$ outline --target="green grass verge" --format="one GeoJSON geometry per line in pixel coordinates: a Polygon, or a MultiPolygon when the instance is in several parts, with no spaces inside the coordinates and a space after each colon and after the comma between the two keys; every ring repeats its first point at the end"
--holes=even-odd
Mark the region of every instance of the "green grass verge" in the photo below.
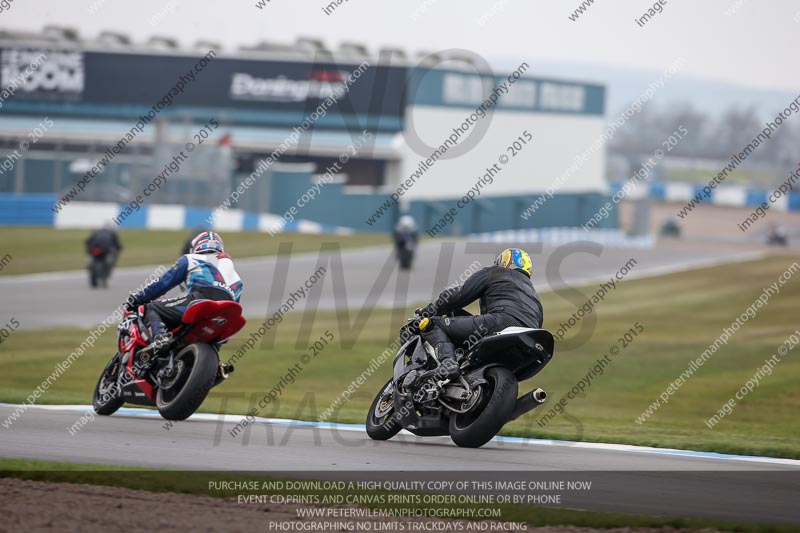
{"type": "MultiPolygon", "coordinates": [[[[552,406],[592,369],[600,358],[638,321],[645,329],[589,386],[584,395],[568,401],[566,415],[558,415],[543,428],[537,422],[548,412],[545,406],[504,427],[504,435],[622,443],[744,454],[800,458],[797,417],[800,406],[797,378],[800,373],[800,349],[790,353],[769,376],[712,430],[703,424],[746,382],[797,326],[796,312],[800,289],[800,276],[788,283],[750,320],[643,425],[634,420],[723,332],[793,261],[782,256],[762,260],[623,282],[596,307],[597,324],[582,346],[575,347],[571,338],[557,344],[554,360],[538,377],[521,385],[522,392],[532,389],[534,384],[544,387],[550,395],[547,405],[552,406]]],[[[213,391],[200,410],[210,412],[245,413],[276,385],[313,342],[330,329],[336,338],[285,387],[279,401],[262,410],[259,415],[314,420],[370,365],[370,361],[384,350],[409,310],[361,310],[369,316],[358,334],[341,334],[335,312],[318,312],[314,318],[291,314],[275,330],[274,347],[258,345],[240,361],[231,379],[213,391]],[[309,339],[296,341],[301,330],[309,339]]],[[[0,376],[0,401],[22,402],[52,369],[80,344],[87,333],[76,329],[55,329],[43,331],[17,331],[0,346],[3,371],[0,376]]],[[[110,331],[90,349],[41,397],[43,403],[89,403],[98,374],[111,355],[115,332],[110,331]]],[[[392,373],[388,361],[358,389],[331,420],[361,424],[375,394],[392,373]]],[[[545,326],[555,331],[598,286],[579,289],[583,296],[570,296],[572,302],[555,293],[544,294],[545,326]]],[[[223,349],[223,359],[228,359],[258,326],[253,320],[238,338],[223,349]]],[[[356,313],[351,311],[348,323],[353,323],[356,313]]]]}
{"type": "MultiPolygon", "coordinates": [[[[205,472],[181,472],[161,471],[141,468],[10,459],[0,459],[0,477],[52,482],[77,483],[121,487],[129,489],[231,498],[241,494],[326,495],[366,495],[365,490],[333,490],[324,492],[301,490],[288,490],[278,491],[266,489],[256,491],[234,490],[209,490],[211,482],[250,481],[274,481],[291,479],[291,476],[281,478],[231,473],[205,472]]],[[[501,510],[501,521],[523,523],[533,526],[544,526],[567,525],[605,529],[624,527],[670,527],[678,529],[700,530],[711,529],[749,533],[787,533],[797,531],[796,526],[786,525],[741,523],[708,519],[657,517],[619,513],[574,510],[516,504],[490,505],[501,510]]],[[[430,508],[431,504],[417,505],[365,504],[361,506],[376,509],[402,508],[411,510],[430,508]]],[[[488,504],[439,504],[435,508],[486,508],[488,504]]],[[[379,490],[368,493],[389,495],[387,491],[379,490]]],[[[409,491],[401,494],[416,494],[409,491]]]]}
{"type": "MultiPolygon", "coordinates": [[[[0,276],[69,270],[85,269],[87,262],[84,243],[90,232],[86,230],[57,230],[50,228],[14,228],[3,228],[3,242],[0,248],[0,276]],[[10,261],[1,260],[8,255],[12,257],[10,261]]],[[[221,232],[228,252],[235,258],[257,257],[277,254],[280,243],[292,242],[294,253],[318,251],[322,242],[337,242],[344,248],[387,244],[391,242],[389,236],[380,233],[348,235],[278,234],[273,237],[267,233],[253,232],[221,232]]],[[[180,254],[186,240],[192,232],[183,231],[120,230],[119,235],[124,248],[117,267],[126,267],[159,264],[171,264],[180,254]]]]}

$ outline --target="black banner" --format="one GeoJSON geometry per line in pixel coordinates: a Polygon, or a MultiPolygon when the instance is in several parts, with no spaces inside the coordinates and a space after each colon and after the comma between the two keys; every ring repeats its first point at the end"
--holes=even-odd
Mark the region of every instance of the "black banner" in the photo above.
{"type": "Polygon", "coordinates": [[[406,79],[406,67],[374,66],[367,62],[340,64],[329,61],[285,61],[221,57],[213,51],[190,56],[24,48],[0,50],[0,76],[4,94],[2,112],[27,112],[39,108],[52,112],[81,116],[133,116],[169,96],[171,112],[179,112],[187,108],[215,110],[224,109],[238,111],[231,114],[233,121],[284,124],[298,121],[321,107],[328,122],[354,117],[386,117],[399,128],[405,108],[403,87],[406,79]]]}

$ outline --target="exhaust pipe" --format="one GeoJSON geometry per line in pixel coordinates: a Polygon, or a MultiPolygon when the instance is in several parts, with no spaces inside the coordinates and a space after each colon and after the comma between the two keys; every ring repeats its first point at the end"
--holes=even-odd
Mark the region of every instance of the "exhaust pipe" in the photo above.
{"type": "Polygon", "coordinates": [[[230,374],[234,371],[234,366],[226,363],[220,362],[219,365],[217,375],[215,376],[215,380],[212,387],[214,387],[229,378],[230,374]]]}
{"type": "Polygon", "coordinates": [[[219,366],[220,374],[221,375],[223,379],[227,379],[234,370],[234,366],[226,363],[220,362],[219,366]]]}
{"type": "Polygon", "coordinates": [[[547,397],[546,393],[542,388],[538,388],[524,395],[517,399],[512,415],[510,420],[514,420],[536,408],[544,403],[547,397]]]}

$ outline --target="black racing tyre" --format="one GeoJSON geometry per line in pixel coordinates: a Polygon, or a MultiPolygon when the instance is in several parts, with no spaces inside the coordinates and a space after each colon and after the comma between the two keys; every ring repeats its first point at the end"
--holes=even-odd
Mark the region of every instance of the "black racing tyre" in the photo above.
{"type": "Polygon", "coordinates": [[[184,420],[193,414],[203,402],[214,384],[219,364],[218,355],[212,347],[203,343],[198,343],[187,346],[181,350],[175,358],[175,376],[168,380],[164,380],[164,387],[159,387],[156,396],[156,405],[163,418],[177,421],[184,420]]]}
{"type": "Polygon", "coordinates": [[[478,448],[490,441],[510,419],[517,399],[518,389],[518,383],[511,371],[504,367],[492,367],[485,372],[487,383],[481,385],[481,397],[473,408],[465,413],[453,413],[450,417],[449,432],[454,443],[461,447],[472,448],[478,448]]]}
{"type": "Polygon", "coordinates": [[[110,269],[110,264],[107,259],[92,258],[89,268],[89,272],[90,284],[92,288],[97,288],[99,287],[103,288],[107,287],[111,272],[110,269]]]}
{"type": "Polygon", "coordinates": [[[92,259],[89,268],[90,287],[97,288],[100,283],[102,274],[100,270],[99,261],[92,259]]]}
{"type": "Polygon", "coordinates": [[[399,263],[401,269],[406,270],[412,269],[411,268],[413,260],[413,252],[405,249],[401,249],[398,254],[399,263]]]}
{"type": "Polygon", "coordinates": [[[376,397],[369,409],[366,421],[366,430],[369,437],[374,440],[389,440],[394,436],[402,429],[395,416],[394,399],[394,387],[393,380],[389,380],[376,397]]]}
{"type": "Polygon", "coordinates": [[[107,364],[98,380],[94,391],[92,404],[95,412],[100,415],[107,416],[112,414],[118,410],[124,403],[117,381],[121,364],[121,356],[118,352],[107,364]]]}

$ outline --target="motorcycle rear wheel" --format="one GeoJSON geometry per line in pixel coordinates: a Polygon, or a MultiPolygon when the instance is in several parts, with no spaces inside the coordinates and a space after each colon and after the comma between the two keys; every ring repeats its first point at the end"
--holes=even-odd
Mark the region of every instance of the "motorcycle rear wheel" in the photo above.
{"type": "Polygon", "coordinates": [[[121,390],[117,390],[115,395],[110,394],[113,389],[118,387],[117,381],[121,364],[121,357],[118,352],[107,364],[97,382],[93,395],[93,408],[96,413],[103,416],[107,416],[113,414],[124,404],[124,400],[120,395],[121,390]]]}
{"type": "Polygon", "coordinates": [[[412,264],[413,260],[413,252],[405,249],[401,249],[398,254],[399,263],[401,270],[407,270],[411,269],[412,264]]]}
{"type": "Polygon", "coordinates": [[[470,448],[478,448],[490,441],[510,419],[517,399],[518,389],[518,383],[512,372],[504,367],[492,367],[486,371],[485,376],[488,384],[479,385],[482,389],[482,398],[475,407],[465,413],[453,413],[450,417],[449,432],[454,443],[461,447],[470,448]]]}
{"type": "Polygon", "coordinates": [[[389,380],[375,398],[368,412],[366,423],[366,430],[369,437],[374,440],[389,440],[394,436],[402,429],[395,416],[394,401],[394,396],[393,392],[387,394],[387,390],[394,387],[393,380],[389,380]]]}
{"type": "Polygon", "coordinates": [[[171,380],[168,388],[159,387],[156,396],[156,406],[164,419],[177,421],[184,420],[193,414],[203,402],[214,384],[219,364],[217,352],[210,346],[203,343],[198,343],[187,346],[181,350],[175,358],[176,374],[171,380]]]}

